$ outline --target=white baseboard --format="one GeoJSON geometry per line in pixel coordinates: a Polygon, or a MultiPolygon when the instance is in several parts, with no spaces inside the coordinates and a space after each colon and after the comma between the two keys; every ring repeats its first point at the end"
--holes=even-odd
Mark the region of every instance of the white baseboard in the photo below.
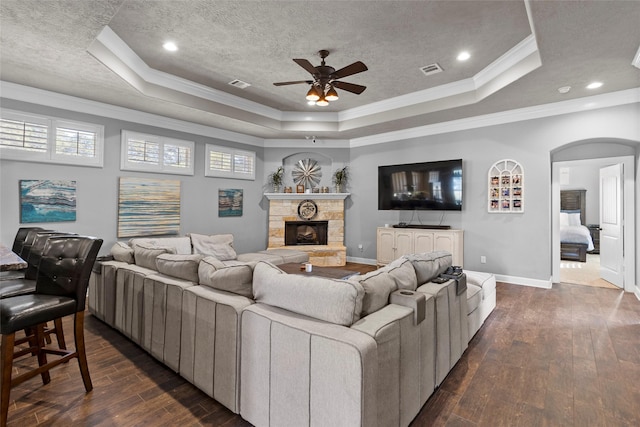
{"type": "Polygon", "coordinates": [[[638,286],[636,285],[634,293],[637,299],[640,301],[640,286],[638,286]]]}
{"type": "Polygon", "coordinates": [[[377,263],[375,259],[371,259],[354,257],[349,257],[349,255],[346,259],[348,263],[349,262],[364,264],[371,265],[376,265],[377,263]]]}
{"type": "Polygon", "coordinates": [[[501,282],[512,284],[534,287],[549,289],[553,288],[552,287],[552,282],[551,277],[548,281],[544,280],[525,278],[513,276],[501,275],[496,275],[496,281],[501,282]]]}

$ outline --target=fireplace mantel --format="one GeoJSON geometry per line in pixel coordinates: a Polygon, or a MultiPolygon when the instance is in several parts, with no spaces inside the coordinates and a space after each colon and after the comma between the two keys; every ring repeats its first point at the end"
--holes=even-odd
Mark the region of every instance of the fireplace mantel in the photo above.
{"type": "Polygon", "coordinates": [[[350,196],[350,193],[264,193],[264,196],[269,200],[302,200],[306,199],[327,200],[343,200],[350,196]]]}

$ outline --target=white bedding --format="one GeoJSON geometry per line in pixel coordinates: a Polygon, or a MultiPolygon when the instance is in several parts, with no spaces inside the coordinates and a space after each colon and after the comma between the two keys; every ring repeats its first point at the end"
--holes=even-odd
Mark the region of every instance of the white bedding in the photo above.
{"type": "Polygon", "coordinates": [[[561,243],[582,243],[588,245],[587,251],[592,251],[594,247],[589,230],[586,226],[580,225],[566,225],[560,227],[560,239],[561,243]]]}

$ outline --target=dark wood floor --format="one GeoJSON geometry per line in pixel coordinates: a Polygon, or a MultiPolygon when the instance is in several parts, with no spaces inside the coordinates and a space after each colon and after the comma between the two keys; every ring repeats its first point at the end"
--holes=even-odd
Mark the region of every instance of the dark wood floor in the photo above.
{"type": "MultiPolygon", "coordinates": [[[[576,285],[556,285],[550,290],[499,283],[497,308],[471,342],[463,357],[413,422],[414,426],[640,426],[640,303],[633,295],[610,289],[584,287],[576,285]]],[[[91,315],[86,315],[86,331],[89,365],[95,390],[86,395],[75,361],[53,370],[51,383],[44,387],[37,377],[12,390],[9,418],[9,426],[36,425],[77,426],[181,425],[244,426],[248,424],[161,364],[126,338],[91,315]]],[[[71,323],[67,318],[64,330],[71,331],[71,323]]]]}

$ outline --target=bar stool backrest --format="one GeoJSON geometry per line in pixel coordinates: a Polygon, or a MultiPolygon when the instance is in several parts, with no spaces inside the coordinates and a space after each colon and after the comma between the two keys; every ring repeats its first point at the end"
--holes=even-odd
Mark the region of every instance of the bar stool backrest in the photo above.
{"type": "Polygon", "coordinates": [[[71,298],[76,301],[76,312],[84,310],[87,290],[92,268],[103,241],[93,237],[73,235],[69,236],[54,236],[47,239],[45,244],[40,262],[36,284],[36,294],[57,295],[71,298]]]}
{"type": "Polygon", "coordinates": [[[42,230],[42,227],[21,227],[16,234],[13,244],[12,249],[13,252],[19,255],[22,250],[22,248],[27,237],[29,231],[34,230],[42,230]]]}

